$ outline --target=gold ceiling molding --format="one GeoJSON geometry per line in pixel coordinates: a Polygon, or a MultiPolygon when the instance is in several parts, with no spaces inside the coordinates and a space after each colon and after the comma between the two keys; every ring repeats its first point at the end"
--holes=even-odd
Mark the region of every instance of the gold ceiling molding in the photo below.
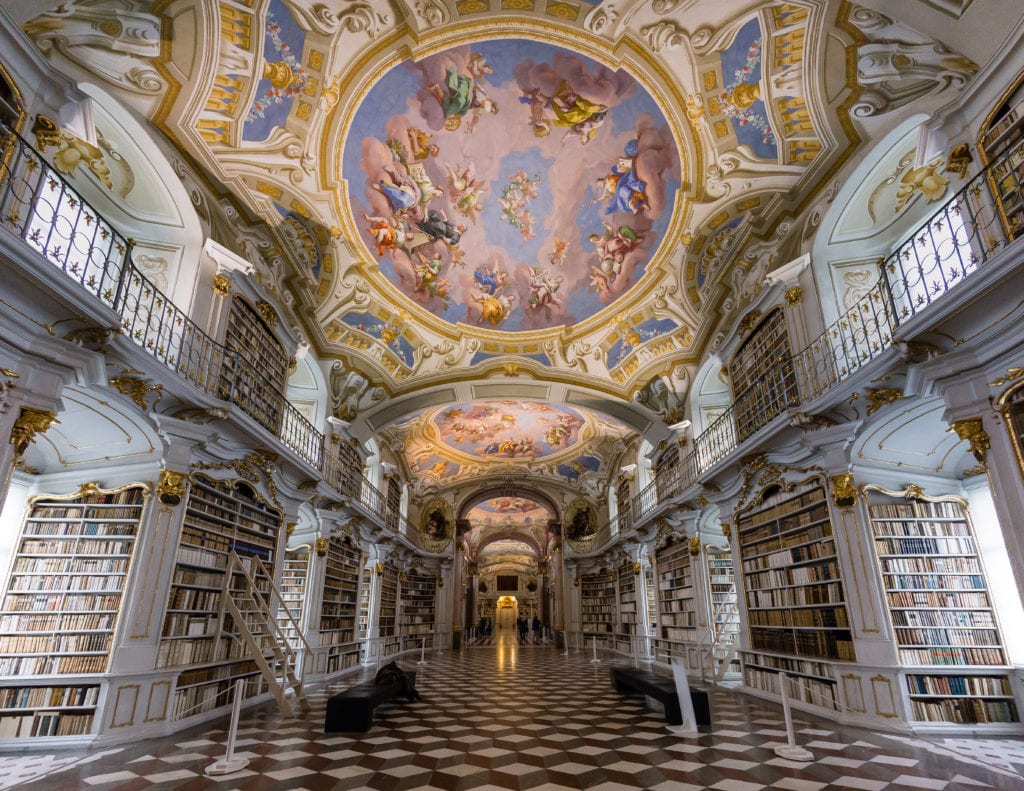
{"type": "Polygon", "coordinates": [[[986,463],[987,452],[991,446],[990,438],[983,426],[983,421],[981,417],[957,420],[950,423],[950,429],[962,440],[968,440],[970,452],[982,466],[986,463]]]}
{"type": "Polygon", "coordinates": [[[155,408],[163,396],[163,384],[152,385],[138,376],[143,372],[132,368],[122,369],[121,375],[108,379],[108,384],[116,389],[120,393],[129,397],[144,411],[148,412],[155,408]],[[156,397],[151,408],[148,402],[148,396],[152,393],[156,393],[156,397]]]}
{"type": "Polygon", "coordinates": [[[14,447],[16,457],[20,458],[34,441],[37,434],[45,433],[51,425],[60,423],[55,412],[27,406],[21,406],[19,417],[15,421],[10,433],[10,442],[14,447]]]}
{"type": "Polygon", "coordinates": [[[904,398],[904,394],[902,390],[895,388],[868,388],[865,394],[868,405],[866,409],[866,415],[870,416],[879,410],[883,407],[896,401],[904,398]]]}

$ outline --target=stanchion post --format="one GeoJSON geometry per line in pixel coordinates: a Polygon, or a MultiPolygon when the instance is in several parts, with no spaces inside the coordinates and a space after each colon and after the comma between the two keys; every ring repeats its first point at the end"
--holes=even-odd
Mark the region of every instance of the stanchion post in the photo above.
{"type": "Polygon", "coordinates": [[[225,755],[220,759],[206,767],[205,774],[213,776],[232,774],[245,768],[249,762],[248,758],[233,755],[234,751],[241,708],[243,679],[236,680],[234,689],[235,693],[233,703],[225,755]]]}
{"type": "Polygon", "coordinates": [[[592,637],[593,658],[589,661],[592,663],[600,663],[601,661],[597,656],[597,639],[596,635],[592,637]]]}
{"type": "Polygon", "coordinates": [[[417,663],[417,665],[428,665],[427,661],[425,659],[425,637],[421,639],[421,659],[417,663]]]}
{"type": "Polygon", "coordinates": [[[808,762],[813,760],[813,754],[804,748],[800,747],[796,744],[791,709],[788,694],[788,684],[789,678],[787,674],[779,672],[780,691],[787,734],[787,745],[775,747],[775,753],[780,757],[795,761],[808,762]]]}

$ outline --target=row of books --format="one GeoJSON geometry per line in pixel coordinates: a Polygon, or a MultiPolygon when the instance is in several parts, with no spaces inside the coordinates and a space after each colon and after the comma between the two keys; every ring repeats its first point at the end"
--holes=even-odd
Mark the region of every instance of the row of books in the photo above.
{"type": "Polygon", "coordinates": [[[220,619],[216,614],[206,613],[197,615],[181,613],[168,613],[165,618],[162,635],[166,637],[177,636],[204,636],[216,634],[220,626],[220,619]]]}
{"type": "Polygon", "coordinates": [[[876,552],[880,555],[972,555],[976,552],[973,539],[969,537],[929,537],[881,538],[875,537],[876,552]]]}
{"type": "Polygon", "coordinates": [[[124,575],[109,576],[87,575],[76,576],[72,575],[54,575],[12,574],[9,581],[8,590],[17,592],[30,591],[46,592],[53,591],[59,592],[68,590],[79,591],[92,591],[97,592],[106,591],[119,593],[124,581],[124,575]]]}
{"type": "Polygon", "coordinates": [[[794,548],[781,550],[752,559],[743,561],[743,571],[750,572],[770,568],[780,568],[789,566],[793,564],[830,557],[835,555],[834,543],[831,537],[824,537],[794,548]]]}
{"type": "Polygon", "coordinates": [[[966,522],[935,522],[921,521],[871,520],[873,536],[882,537],[923,536],[970,536],[971,532],[966,522]]]}
{"type": "Polygon", "coordinates": [[[775,536],[752,543],[745,541],[740,548],[742,558],[755,558],[759,556],[775,552],[781,549],[786,549],[814,542],[833,535],[831,523],[826,521],[804,530],[793,532],[780,536],[775,536]]]}
{"type": "Polygon", "coordinates": [[[993,613],[988,610],[893,610],[891,614],[894,626],[948,626],[996,628],[993,613]]]}
{"type": "Polygon", "coordinates": [[[951,556],[953,557],[884,557],[880,558],[881,565],[884,572],[966,574],[981,574],[980,560],[976,557],[971,557],[951,556]]]}
{"type": "Polygon", "coordinates": [[[812,676],[821,678],[834,679],[833,667],[827,663],[794,657],[777,656],[770,654],[762,654],[743,652],[742,659],[744,664],[784,671],[788,673],[812,676]]]}
{"type": "Polygon", "coordinates": [[[49,554],[82,556],[95,555],[105,556],[118,555],[130,555],[135,543],[134,538],[114,537],[107,535],[97,535],[95,536],[79,536],[73,539],[57,538],[30,540],[23,540],[19,552],[23,555],[45,555],[49,554]]]}
{"type": "Polygon", "coordinates": [[[217,665],[213,667],[199,668],[182,671],[177,678],[176,687],[180,688],[238,676],[258,672],[258,667],[255,661],[247,660],[239,663],[217,665]]]}
{"type": "Polygon", "coordinates": [[[99,686],[59,686],[49,687],[39,686],[27,687],[0,687],[0,709],[59,708],[96,706],[99,695],[99,686]]]}
{"type": "Polygon", "coordinates": [[[807,628],[811,627],[830,628],[845,628],[849,626],[847,612],[844,606],[800,609],[777,609],[759,610],[753,609],[749,611],[749,621],[752,625],[807,628]]]}
{"type": "Polygon", "coordinates": [[[847,661],[855,661],[855,653],[852,639],[848,631],[797,631],[775,630],[752,626],[750,630],[751,647],[758,650],[847,661]]]}
{"type": "MultiPolygon", "coordinates": [[[[799,676],[788,678],[787,696],[791,699],[830,709],[838,710],[836,687],[834,683],[805,677],[799,676]]],[[[780,694],[780,675],[777,671],[763,670],[748,666],[743,671],[745,684],[750,687],[774,694],[780,694]]]]}
{"type": "Polygon", "coordinates": [[[918,608],[922,607],[943,608],[988,608],[990,604],[987,592],[923,591],[892,590],[887,593],[890,608],[918,608]]]}
{"type": "Polygon", "coordinates": [[[990,723],[1011,723],[1020,721],[1015,703],[1009,700],[952,699],[936,700],[911,699],[911,712],[914,720],[928,722],[947,722],[961,724],[990,723]]]}
{"type": "Polygon", "coordinates": [[[947,675],[911,675],[906,676],[908,689],[911,694],[933,695],[978,696],[1012,696],[1012,689],[1007,676],[969,676],[947,675]]]}
{"type": "Polygon", "coordinates": [[[10,715],[0,716],[0,738],[28,738],[48,736],[69,736],[90,733],[93,722],[93,714],[45,712],[38,712],[31,715],[10,715]]]}
{"type": "Polygon", "coordinates": [[[116,611],[120,607],[121,595],[79,594],[15,594],[6,596],[3,600],[3,612],[30,612],[53,611],[69,612],[80,611],[116,611]]]}
{"type": "Polygon", "coordinates": [[[79,555],[74,557],[18,557],[15,561],[12,568],[12,574],[51,574],[70,575],[120,573],[124,574],[127,570],[128,558],[123,556],[117,558],[95,557],[84,557],[79,555]]]}
{"type": "Polygon", "coordinates": [[[1001,644],[999,635],[995,628],[985,629],[976,629],[960,627],[952,627],[944,629],[934,628],[908,628],[900,627],[895,629],[895,635],[899,646],[996,646],[1001,644]]]}
{"type": "Polygon", "coordinates": [[[900,519],[938,517],[943,518],[956,518],[963,519],[963,510],[961,504],[951,501],[935,502],[912,501],[908,502],[871,504],[869,508],[871,517],[875,519],[900,519]]]}
{"type": "Polygon", "coordinates": [[[813,565],[797,566],[781,569],[770,569],[746,574],[746,585],[749,591],[756,591],[796,585],[807,585],[835,580],[839,580],[841,576],[836,561],[832,560],[825,562],[820,562],[813,565]]]}
{"type": "Polygon", "coordinates": [[[769,521],[813,507],[824,503],[824,493],[819,487],[798,496],[792,496],[787,493],[781,493],[769,498],[766,502],[768,506],[757,511],[747,514],[741,522],[741,534],[743,524],[758,524],[769,521]]]}
{"type": "Polygon", "coordinates": [[[110,521],[68,522],[58,521],[54,522],[30,520],[25,523],[22,533],[25,537],[40,537],[51,536],[87,538],[118,537],[132,537],[136,534],[137,526],[137,521],[133,519],[118,522],[110,521]]]}
{"type": "Polygon", "coordinates": [[[819,604],[840,604],[845,603],[841,583],[837,580],[832,582],[788,588],[769,588],[761,590],[751,590],[746,593],[748,605],[753,608],[761,608],[782,607],[819,604]]]}
{"type": "Polygon", "coordinates": [[[219,609],[221,602],[221,595],[220,591],[192,588],[172,587],[169,595],[168,610],[189,610],[211,612],[219,609]]]}
{"type": "Polygon", "coordinates": [[[927,590],[946,590],[987,591],[983,575],[919,574],[884,574],[883,578],[886,590],[906,590],[910,589],[927,590]]]}
{"type": "Polygon", "coordinates": [[[998,648],[945,647],[932,647],[928,648],[900,648],[899,653],[900,662],[906,665],[935,665],[939,666],[962,665],[1000,666],[1005,664],[1005,656],[1002,650],[998,648]]]}

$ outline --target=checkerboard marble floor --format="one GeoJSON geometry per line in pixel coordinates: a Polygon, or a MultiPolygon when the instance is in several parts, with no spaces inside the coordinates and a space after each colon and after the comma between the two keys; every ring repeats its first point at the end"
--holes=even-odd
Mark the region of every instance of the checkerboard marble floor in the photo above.
{"type": "MultiPolygon", "coordinates": [[[[1024,791],[1024,741],[1007,739],[927,739],[862,731],[804,717],[797,718],[797,741],[815,756],[808,764],[776,758],[773,748],[786,740],[780,708],[729,690],[712,690],[712,726],[693,739],[667,732],[661,713],[644,708],[643,700],[616,694],[609,685],[608,666],[618,660],[604,655],[602,664],[592,664],[590,652],[564,654],[550,645],[522,647],[511,633],[460,651],[427,654],[428,665],[416,667],[422,703],[380,706],[374,726],[367,734],[323,734],[322,727],[326,697],[363,679],[362,672],[310,693],[313,711],[297,719],[284,718],[270,705],[243,713],[236,752],[251,759],[247,768],[233,775],[210,779],[202,771],[224,753],[225,720],[168,737],[87,754],[0,756],[0,788],[124,791],[223,789],[229,791],[361,789],[462,791],[591,789],[602,791],[701,791],[985,791],[1024,791]]],[[[401,662],[412,669],[419,655],[411,655],[401,662]]]]}

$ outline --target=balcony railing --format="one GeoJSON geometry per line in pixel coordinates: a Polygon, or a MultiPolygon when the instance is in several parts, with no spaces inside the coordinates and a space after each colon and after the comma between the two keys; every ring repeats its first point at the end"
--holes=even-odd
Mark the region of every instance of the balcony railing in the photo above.
{"type": "Polygon", "coordinates": [[[132,243],[114,230],[38,152],[8,127],[0,126],[3,156],[0,166],[0,222],[78,285],[118,315],[122,333],[158,361],[204,392],[232,402],[281,439],[300,457],[319,470],[323,463],[323,435],[249,363],[208,336],[131,262],[132,243]]]}

